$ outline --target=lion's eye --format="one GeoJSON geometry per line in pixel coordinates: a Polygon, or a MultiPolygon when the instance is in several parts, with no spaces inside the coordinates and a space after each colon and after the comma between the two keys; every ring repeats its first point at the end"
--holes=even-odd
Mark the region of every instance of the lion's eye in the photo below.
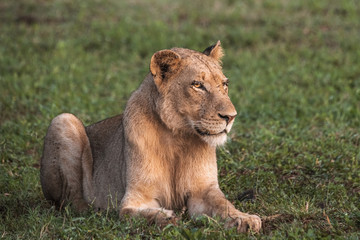
{"type": "Polygon", "coordinates": [[[229,81],[228,80],[224,82],[223,81],[223,85],[224,89],[228,89],[229,81]]]}
{"type": "Polygon", "coordinates": [[[204,89],[204,85],[200,82],[198,81],[194,81],[192,84],[193,87],[201,89],[204,89]]]}

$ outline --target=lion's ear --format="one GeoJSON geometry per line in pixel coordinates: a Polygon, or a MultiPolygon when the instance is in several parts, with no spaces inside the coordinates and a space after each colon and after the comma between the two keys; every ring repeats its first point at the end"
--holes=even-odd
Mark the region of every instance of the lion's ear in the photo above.
{"type": "Polygon", "coordinates": [[[181,58],[179,54],[173,51],[169,50],[162,50],[157,52],[152,56],[150,66],[150,70],[155,82],[158,86],[172,74],[176,73],[178,69],[180,64],[181,58]]]}
{"type": "Polygon", "coordinates": [[[223,49],[222,49],[220,40],[218,40],[216,44],[210,46],[203,51],[203,55],[204,54],[213,58],[218,61],[221,61],[221,59],[224,55],[223,49]]]}

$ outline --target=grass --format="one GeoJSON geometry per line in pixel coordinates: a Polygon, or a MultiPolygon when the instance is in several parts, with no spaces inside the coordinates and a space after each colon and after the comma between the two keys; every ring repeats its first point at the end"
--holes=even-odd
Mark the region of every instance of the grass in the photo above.
{"type": "Polygon", "coordinates": [[[271,239],[360,239],[360,232],[360,4],[354,0],[337,1],[333,0],[259,1],[191,1],[173,2],[164,0],[144,1],[90,0],[86,1],[4,0],[0,4],[0,236],[6,239],[47,239],[51,238],[108,239],[118,238],[199,239],[248,238],[271,239]],[[224,71],[231,81],[230,95],[239,113],[228,143],[218,150],[219,178],[221,187],[231,201],[242,211],[259,214],[264,220],[263,232],[258,235],[237,234],[234,229],[226,230],[218,220],[206,217],[194,220],[184,216],[177,226],[169,225],[163,230],[140,219],[119,219],[116,212],[107,212],[78,214],[67,207],[64,211],[57,211],[44,200],[39,181],[39,163],[44,135],[52,118],[62,112],[72,112],[88,124],[122,112],[127,99],[147,74],[150,58],[155,51],[176,46],[202,50],[220,39],[227,54],[223,60],[224,71]]]}

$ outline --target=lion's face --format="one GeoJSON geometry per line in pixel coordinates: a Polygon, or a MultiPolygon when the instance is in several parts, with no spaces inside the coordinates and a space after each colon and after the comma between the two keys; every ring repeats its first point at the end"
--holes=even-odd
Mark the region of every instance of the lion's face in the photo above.
{"type": "Polygon", "coordinates": [[[162,80],[161,85],[157,85],[162,96],[162,100],[159,104],[159,112],[160,116],[166,125],[172,130],[197,135],[206,142],[214,146],[222,144],[226,141],[227,135],[233,125],[234,119],[237,113],[231,101],[228,96],[228,80],[224,75],[218,60],[201,53],[186,49],[172,49],[179,55],[181,60],[177,63],[179,67],[176,71],[173,70],[169,75],[162,80]]]}

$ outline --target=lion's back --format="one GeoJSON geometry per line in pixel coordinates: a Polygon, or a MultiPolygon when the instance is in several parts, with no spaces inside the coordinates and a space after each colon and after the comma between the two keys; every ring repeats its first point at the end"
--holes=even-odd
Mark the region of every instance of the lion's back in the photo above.
{"type": "Polygon", "coordinates": [[[121,132],[122,121],[123,115],[118,115],[103,120],[96,123],[90,125],[85,128],[86,130],[87,135],[89,139],[92,151],[93,157],[95,159],[96,159],[98,155],[102,155],[109,144],[113,139],[115,134],[114,133],[119,131],[120,130],[121,132]]]}
{"type": "Polygon", "coordinates": [[[118,115],[93,124],[86,127],[86,132],[90,142],[93,160],[93,181],[95,189],[95,201],[94,205],[97,207],[104,208],[111,207],[117,208],[125,191],[125,163],[123,157],[124,142],[122,120],[124,115],[118,115]],[[112,201],[109,201],[108,196],[111,196],[112,201]],[[112,202],[112,206],[108,205],[112,202]]]}

